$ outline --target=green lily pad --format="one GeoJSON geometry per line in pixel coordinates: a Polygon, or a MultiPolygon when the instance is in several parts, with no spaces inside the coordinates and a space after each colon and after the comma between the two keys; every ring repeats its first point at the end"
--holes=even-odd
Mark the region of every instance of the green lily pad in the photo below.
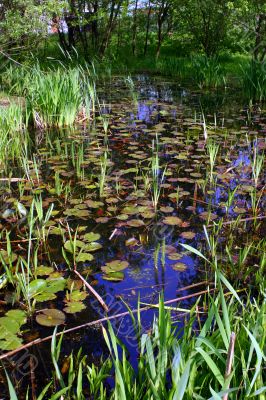
{"type": "Polygon", "coordinates": [[[143,221],[138,219],[134,219],[127,221],[127,225],[131,227],[140,227],[145,225],[143,221]]]}
{"type": "Polygon", "coordinates": [[[121,271],[127,268],[129,264],[127,261],[113,260],[115,261],[110,262],[105,264],[105,266],[101,267],[102,271],[108,274],[114,272],[121,271]]]}
{"type": "Polygon", "coordinates": [[[85,300],[88,295],[88,293],[84,291],[74,290],[72,292],[68,294],[68,296],[67,301],[72,302],[76,302],[80,301],[85,300]]]}
{"type": "Polygon", "coordinates": [[[61,311],[57,309],[44,309],[43,311],[36,316],[36,320],[40,325],[50,327],[59,325],[64,323],[65,321],[65,314],[61,311]]]}
{"type": "Polygon", "coordinates": [[[82,253],[78,255],[76,259],[77,262],[88,262],[93,260],[94,258],[95,257],[91,254],[89,253],[82,253]]]}
{"type": "Polygon", "coordinates": [[[16,334],[18,331],[19,333],[20,326],[19,322],[17,322],[12,316],[12,318],[8,316],[5,316],[0,318],[0,328],[5,330],[13,334],[16,334]]]}
{"type": "Polygon", "coordinates": [[[6,340],[0,340],[0,349],[4,351],[9,351],[14,350],[21,346],[22,344],[22,339],[21,339],[14,335],[10,335],[6,340]]]}
{"type": "Polygon", "coordinates": [[[83,247],[82,251],[83,250],[84,251],[93,252],[98,250],[102,248],[102,245],[100,243],[96,242],[91,242],[87,244],[83,247]]]}
{"type": "Polygon", "coordinates": [[[66,281],[67,280],[62,277],[60,277],[60,278],[48,281],[47,284],[47,286],[45,290],[45,293],[56,293],[65,289],[66,281]]]}
{"type": "Polygon", "coordinates": [[[101,235],[99,233],[89,232],[84,235],[83,240],[89,242],[95,242],[100,239],[101,235]]]}
{"type": "Polygon", "coordinates": [[[122,272],[111,272],[105,275],[103,275],[103,279],[110,281],[122,281],[124,278],[124,273],[122,272]]]}
{"type": "Polygon", "coordinates": [[[14,310],[9,310],[5,315],[8,317],[13,319],[17,321],[19,325],[23,325],[27,320],[26,313],[22,310],[16,309],[12,309],[14,310]]]}
{"type": "Polygon", "coordinates": [[[39,293],[43,292],[47,285],[46,281],[43,279],[36,279],[32,281],[31,281],[29,285],[29,289],[28,293],[29,297],[32,297],[38,293],[39,293]]]}
{"type": "Polygon", "coordinates": [[[45,275],[49,275],[55,270],[51,267],[45,266],[41,266],[37,267],[35,271],[36,275],[44,276],[45,275]]]}
{"type": "Polygon", "coordinates": [[[66,304],[68,305],[62,310],[67,313],[74,314],[81,311],[87,307],[80,301],[72,301],[66,304]]]}
{"type": "Polygon", "coordinates": [[[56,295],[53,293],[42,293],[40,294],[36,296],[35,295],[35,299],[37,302],[41,302],[50,301],[56,299],[56,295]]]}
{"type": "MultiPolygon", "coordinates": [[[[64,243],[64,248],[69,252],[73,254],[74,250],[74,243],[73,243],[69,240],[64,243]]],[[[84,246],[84,242],[80,241],[81,240],[76,240],[75,244],[76,248],[82,248],[84,246]]]]}

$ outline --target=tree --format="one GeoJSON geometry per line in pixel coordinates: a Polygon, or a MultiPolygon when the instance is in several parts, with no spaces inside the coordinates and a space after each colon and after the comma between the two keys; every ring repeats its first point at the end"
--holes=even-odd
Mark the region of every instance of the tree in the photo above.
{"type": "Polygon", "coordinates": [[[227,1],[215,0],[181,0],[178,15],[185,23],[185,27],[191,34],[197,47],[203,50],[207,56],[212,56],[219,52],[226,38],[228,25],[230,21],[230,16],[232,12],[231,2],[227,1]]]}
{"type": "Polygon", "coordinates": [[[49,35],[49,26],[51,23],[53,15],[61,12],[66,5],[63,1],[57,0],[44,0],[37,2],[33,0],[3,0],[0,5],[0,45],[3,53],[4,49],[9,52],[11,51],[17,53],[24,49],[32,48],[33,44],[36,45],[49,35]]]}

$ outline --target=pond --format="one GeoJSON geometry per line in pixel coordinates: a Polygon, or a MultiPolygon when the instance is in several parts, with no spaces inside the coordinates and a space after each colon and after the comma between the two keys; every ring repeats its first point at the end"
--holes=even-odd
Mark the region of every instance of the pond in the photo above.
{"type": "MultiPolygon", "coordinates": [[[[183,87],[171,80],[140,75],[131,80],[120,77],[113,78],[98,89],[99,104],[97,118],[71,129],[31,132],[31,161],[3,172],[0,189],[1,197],[1,255],[2,259],[1,312],[0,325],[4,328],[0,343],[2,351],[7,352],[35,339],[50,336],[58,323],[58,331],[101,319],[107,313],[73,270],[75,268],[97,292],[108,307],[107,316],[123,313],[129,308],[158,303],[159,295],[163,290],[165,300],[184,298],[171,304],[180,308],[174,316],[179,329],[185,322],[183,309],[189,310],[198,298],[200,292],[212,290],[213,273],[190,247],[210,256],[214,245],[228,277],[256,290],[252,277],[256,270],[259,256],[258,245],[265,236],[263,213],[265,209],[265,177],[263,169],[263,154],[265,150],[266,114],[258,105],[247,106],[235,90],[202,92],[183,87]],[[20,321],[12,331],[13,340],[7,339],[7,318],[20,321]],[[7,269],[12,272],[16,285],[5,284],[7,269]],[[249,261],[250,269],[242,270],[243,256],[249,261]],[[22,310],[25,314],[12,314],[11,309],[22,310]],[[12,183],[5,178],[12,175],[12,183]]],[[[12,355],[7,363],[8,371],[26,387],[34,368],[37,381],[44,382],[51,345],[45,342],[12,355]]],[[[78,329],[65,335],[63,351],[65,355],[80,348],[95,361],[106,351],[99,323],[89,327],[78,329]]],[[[130,316],[114,320],[114,328],[119,337],[128,344],[134,358],[135,350],[130,316]]],[[[143,330],[148,329],[153,320],[156,308],[143,312],[143,330]]]]}

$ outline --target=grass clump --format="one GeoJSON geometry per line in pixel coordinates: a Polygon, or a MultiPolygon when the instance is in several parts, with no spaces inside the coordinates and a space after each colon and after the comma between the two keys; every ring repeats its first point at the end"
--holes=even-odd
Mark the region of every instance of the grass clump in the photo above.
{"type": "Polygon", "coordinates": [[[248,99],[263,101],[266,99],[266,75],[265,66],[262,64],[253,60],[252,60],[242,68],[242,84],[244,93],[248,99]]]}
{"type": "Polygon", "coordinates": [[[80,86],[80,75],[78,69],[64,70],[59,69],[55,71],[50,71],[46,73],[39,70],[36,71],[33,76],[33,81],[29,89],[29,92],[27,96],[27,106],[35,125],[42,128],[47,127],[56,126],[60,127],[74,124],[76,118],[80,110],[82,100],[80,86]]]}

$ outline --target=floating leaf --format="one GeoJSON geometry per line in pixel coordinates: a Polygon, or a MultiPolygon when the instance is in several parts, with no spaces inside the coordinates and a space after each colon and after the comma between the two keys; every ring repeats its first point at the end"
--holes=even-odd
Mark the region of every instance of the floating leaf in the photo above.
{"type": "Polygon", "coordinates": [[[182,258],[183,256],[182,254],[178,253],[170,253],[168,257],[170,260],[178,260],[182,258]]]}
{"type": "Polygon", "coordinates": [[[179,218],[175,216],[168,216],[163,219],[163,223],[167,225],[180,226],[182,225],[182,220],[179,218]]]}
{"type": "Polygon", "coordinates": [[[129,220],[127,223],[128,226],[135,227],[140,227],[145,225],[143,221],[138,219],[131,219],[133,220],[129,220]]]}
{"type": "Polygon", "coordinates": [[[18,321],[16,321],[12,316],[12,318],[8,316],[5,316],[0,318],[0,326],[1,330],[3,329],[13,334],[16,334],[18,331],[19,333],[20,325],[18,321]]]}
{"type": "Polygon", "coordinates": [[[101,235],[99,233],[89,232],[84,235],[83,240],[89,242],[95,242],[100,239],[101,235]]]}
{"type": "Polygon", "coordinates": [[[117,272],[111,272],[105,275],[103,275],[103,279],[110,281],[122,281],[124,278],[124,273],[119,271],[117,272]]]}
{"type": "Polygon", "coordinates": [[[43,279],[36,279],[32,281],[31,281],[29,285],[28,293],[29,297],[32,297],[38,293],[42,292],[46,287],[47,285],[46,281],[43,279]]]}
{"type": "Polygon", "coordinates": [[[84,246],[84,242],[80,241],[81,240],[76,240],[74,245],[74,241],[72,242],[69,240],[64,243],[64,248],[69,252],[73,254],[74,248],[75,245],[77,249],[78,248],[82,248],[84,246]]]}
{"type": "Polygon", "coordinates": [[[42,293],[40,294],[39,294],[35,296],[35,300],[38,302],[50,301],[56,299],[56,295],[53,293],[42,293]]]}
{"type": "Polygon", "coordinates": [[[65,289],[66,281],[62,276],[58,277],[58,278],[47,281],[47,287],[45,288],[45,292],[48,293],[56,293],[65,289]]]}
{"type": "Polygon", "coordinates": [[[22,344],[22,339],[21,339],[14,335],[10,335],[6,340],[0,340],[0,349],[4,351],[9,351],[14,350],[21,346],[22,344]]]}
{"type": "Polygon", "coordinates": [[[194,238],[196,234],[195,233],[191,231],[186,231],[188,232],[183,232],[179,235],[183,238],[186,239],[192,239],[194,238]]]}
{"type": "Polygon", "coordinates": [[[68,303],[67,304],[67,305],[63,310],[67,313],[73,314],[81,311],[87,307],[80,301],[72,301],[68,303]]]}
{"type": "Polygon", "coordinates": [[[217,215],[213,213],[210,213],[206,211],[199,214],[199,215],[201,219],[206,220],[211,220],[211,221],[217,218],[217,215]]]}
{"type": "Polygon", "coordinates": [[[40,325],[50,327],[59,325],[64,323],[65,321],[65,314],[61,311],[57,309],[44,309],[43,311],[36,316],[36,320],[40,325]]]}
{"type": "Polygon", "coordinates": [[[73,291],[69,293],[66,300],[69,302],[76,302],[80,301],[85,300],[88,295],[88,293],[84,291],[77,290],[73,290],[73,291]]]}
{"type": "Polygon", "coordinates": [[[100,243],[96,242],[91,242],[87,244],[81,249],[84,251],[93,252],[98,250],[102,248],[102,245],[100,243]]]}
{"type": "Polygon", "coordinates": [[[94,256],[90,253],[81,253],[77,256],[76,261],[79,262],[88,262],[93,260],[94,258],[94,256]]]}
{"type": "Polygon", "coordinates": [[[23,310],[17,309],[12,309],[14,310],[9,310],[5,315],[10,318],[11,318],[17,322],[18,322],[19,325],[23,325],[27,320],[26,314],[23,310]]]}
{"type": "Polygon", "coordinates": [[[180,271],[182,272],[186,270],[187,269],[187,265],[185,263],[179,262],[177,264],[176,262],[173,266],[172,264],[172,268],[176,271],[180,271]]]}
{"type": "Polygon", "coordinates": [[[110,262],[105,264],[105,266],[101,267],[102,271],[106,273],[117,272],[117,271],[121,271],[127,268],[129,264],[127,261],[113,260],[115,261],[110,262]]]}
{"type": "Polygon", "coordinates": [[[45,266],[41,266],[37,267],[35,271],[36,275],[44,276],[45,275],[49,275],[55,270],[51,267],[45,266]]]}

